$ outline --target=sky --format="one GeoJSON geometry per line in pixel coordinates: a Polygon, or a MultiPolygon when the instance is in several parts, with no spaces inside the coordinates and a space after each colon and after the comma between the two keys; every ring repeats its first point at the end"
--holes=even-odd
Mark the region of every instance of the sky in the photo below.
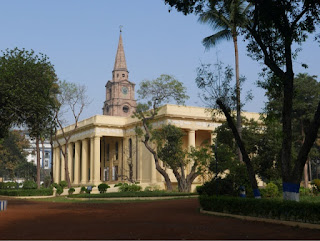
{"type": "MultiPolygon", "coordinates": [[[[186,16],[173,10],[169,12],[169,6],[164,4],[163,0],[58,0],[0,0],[1,13],[0,18],[1,37],[0,42],[0,50],[17,48],[33,49],[36,53],[40,52],[47,55],[54,66],[59,79],[87,86],[87,93],[91,99],[91,104],[83,113],[80,119],[85,119],[97,114],[102,114],[102,107],[105,100],[105,84],[112,79],[112,73],[119,37],[119,26],[122,25],[122,35],[130,81],[136,83],[136,90],[141,81],[147,79],[152,80],[163,74],[173,75],[187,87],[187,92],[190,97],[186,104],[192,106],[205,106],[198,96],[200,92],[195,84],[196,70],[201,64],[215,64],[218,59],[226,65],[234,66],[234,50],[232,41],[225,41],[206,51],[201,42],[203,38],[214,33],[210,26],[198,23],[198,16],[190,15],[186,16]]],[[[246,77],[246,81],[243,87],[243,93],[252,90],[254,99],[244,106],[244,110],[252,112],[261,112],[265,103],[264,91],[255,84],[258,79],[263,65],[247,57],[246,44],[240,37],[239,46],[240,74],[246,77]]],[[[320,76],[319,60],[320,52],[319,44],[313,41],[312,36],[303,46],[295,65],[295,73],[306,72],[311,75],[320,76]],[[300,67],[300,63],[307,63],[310,67],[306,70],[300,67]]]]}

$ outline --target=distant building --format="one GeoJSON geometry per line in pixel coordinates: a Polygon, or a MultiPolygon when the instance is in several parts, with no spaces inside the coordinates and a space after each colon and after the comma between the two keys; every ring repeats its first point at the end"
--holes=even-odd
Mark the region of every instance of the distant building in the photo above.
{"type": "MultiPolygon", "coordinates": [[[[52,154],[51,149],[51,145],[49,140],[46,140],[45,139],[43,147],[41,141],[40,143],[39,141],[40,155],[40,162],[41,168],[46,169],[44,170],[51,169],[52,162],[51,161],[51,156],[52,154]],[[43,149],[44,147],[44,158],[43,155],[43,149]]],[[[36,142],[35,138],[31,138],[28,133],[25,133],[25,136],[28,141],[29,139],[30,144],[30,148],[29,148],[25,150],[29,153],[27,157],[27,161],[32,163],[35,165],[37,165],[37,159],[36,146],[36,142]]]]}

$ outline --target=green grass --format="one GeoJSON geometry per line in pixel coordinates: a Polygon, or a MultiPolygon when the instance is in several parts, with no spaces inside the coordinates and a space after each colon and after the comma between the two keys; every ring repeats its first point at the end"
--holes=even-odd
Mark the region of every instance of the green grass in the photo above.
{"type": "Polygon", "coordinates": [[[172,197],[193,196],[198,194],[196,193],[181,193],[177,192],[157,191],[141,191],[139,192],[116,192],[100,194],[74,194],[69,196],[69,197],[74,198],[93,198],[91,199],[98,198],[115,198],[130,197],[134,198],[135,197],[172,197]]]}
{"type": "MultiPolygon", "coordinates": [[[[85,200],[81,199],[71,199],[64,196],[60,196],[56,197],[48,198],[30,199],[27,200],[31,201],[50,202],[67,203],[120,203],[139,202],[145,202],[160,201],[158,200],[145,200],[133,199],[135,198],[128,200],[111,200],[107,199],[107,198],[103,200],[89,199],[89,198],[85,200]]],[[[174,198],[177,199],[179,198],[174,198]]]]}

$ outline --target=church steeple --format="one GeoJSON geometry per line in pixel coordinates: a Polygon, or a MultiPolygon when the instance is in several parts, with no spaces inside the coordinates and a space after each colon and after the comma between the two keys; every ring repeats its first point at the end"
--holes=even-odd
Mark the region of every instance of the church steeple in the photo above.
{"type": "Polygon", "coordinates": [[[115,61],[114,68],[112,72],[112,80],[107,82],[106,86],[106,99],[103,106],[103,114],[106,115],[115,116],[130,117],[134,113],[136,106],[136,101],[134,97],[134,92],[135,84],[128,80],[128,73],[125,57],[122,39],[122,35],[121,26],[120,27],[120,34],[118,46],[115,61]]]}
{"type": "Polygon", "coordinates": [[[118,46],[116,55],[115,60],[114,68],[112,72],[113,72],[113,81],[127,80],[128,78],[128,73],[125,56],[123,45],[122,36],[122,31],[120,27],[120,34],[118,46]]]}

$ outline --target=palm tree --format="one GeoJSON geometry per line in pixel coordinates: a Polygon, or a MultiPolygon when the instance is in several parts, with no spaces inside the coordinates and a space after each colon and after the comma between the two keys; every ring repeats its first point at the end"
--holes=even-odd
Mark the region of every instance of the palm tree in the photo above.
{"type": "MultiPolygon", "coordinates": [[[[232,39],[234,44],[235,58],[236,82],[236,99],[237,121],[237,129],[241,138],[242,127],[241,129],[241,115],[240,92],[239,65],[238,46],[237,40],[240,28],[244,28],[247,23],[247,19],[246,14],[250,8],[250,4],[245,4],[246,1],[236,0],[227,0],[223,1],[219,0],[210,1],[209,9],[200,14],[199,21],[202,23],[210,24],[213,30],[217,30],[217,32],[205,38],[204,38],[202,42],[206,49],[215,46],[219,42],[223,40],[228,40],[232,39]]],[[[239,160],[242,160],[242,156],[240,151],[238,147],[238,154],[239,160]]]]}

